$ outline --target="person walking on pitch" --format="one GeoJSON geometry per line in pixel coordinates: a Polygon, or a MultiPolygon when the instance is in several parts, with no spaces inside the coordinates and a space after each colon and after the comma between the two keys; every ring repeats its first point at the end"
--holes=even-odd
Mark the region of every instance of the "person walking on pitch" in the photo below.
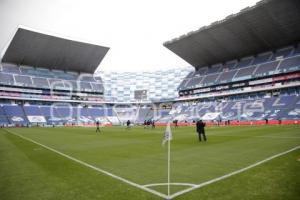
{"type": "Polygon", "coordinates": [[[198,134],[199,139],[200,143],[202,141],[201,136],[202,134],[203,136],[204,141],[208,141],[207,140],[205,133],[205,125],[206,125],[202,120],[198,120],[200,121],[197,121],[196,126],[196,130],[198,134]]]}
{"type": "Polygon", "coordinates": [[[130,129],[131,122],[129,121],[131,120],[127,120],[126,125],[128,130],[129,129],[130,129]]]}
{"type": "Polygon", "coordinates": [[[96,123],[96,134],[97,132],[101,133],[100,128],[100,122],[98,120],[96,123]]]}
{"type": "Polygon", "coordinates": [[[178,120],[176,118],[173,122],[175,126],[175,128],[178,128],[178,120]]]}
{"type": "Polygon", "coordinates": [[[156,121],[152,120],[151,125],[152,125],[152,129],[155,129],[155,122],[156,121]]]}

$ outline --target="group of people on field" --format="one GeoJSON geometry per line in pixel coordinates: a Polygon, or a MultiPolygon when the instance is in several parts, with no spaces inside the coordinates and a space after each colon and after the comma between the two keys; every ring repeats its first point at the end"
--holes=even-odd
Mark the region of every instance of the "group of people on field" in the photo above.
{"type": "Polygon", "coordinates": [[[143,126],[144,124],[144,129],[149,128],[150,127],[155,128],[155,121],[150,119],[149,120],[145,120],[143,126]]]}
{"type": "MultiPolygon", "coordinates": [[[[206,124],[201,120],[198,120],[196,123],[196,131],[198,134],[199,141],[201,142],[203,137],[204,142],[205,141],[207,141],[207,138],[205,132],[205,128],[206,124]]],[[[150,127],[155,128],[155,121],[153,120],[145,120],[144,123],[144,129],[150,127]]],[[[96,132],[97,132],[101,133],[100,128],[100,123],[98,120],[96,123],[96,132]]],[[[130,129],[131,121],[129,120],[127,120],[126,124],[126,128],[129,129],[130,129]]],[[[174,120],[173,122],[175,127],[178,127],[178,120],[174,120]]]]}
{"type": "MultiPolygon", "coordinates": [[[[97,132],[101,133],[100,128],[100,122],[98,121],[96,121],[96,134],[97,132]]],[[[130,129],[131,125],[131,121],[129,120],[127,120],[126,123],[126,129],[130,129]]]]}

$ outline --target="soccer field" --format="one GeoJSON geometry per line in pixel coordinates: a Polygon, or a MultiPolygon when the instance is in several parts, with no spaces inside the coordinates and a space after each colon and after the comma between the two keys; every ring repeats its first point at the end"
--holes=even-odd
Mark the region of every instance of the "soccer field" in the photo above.
{"type": "MultiPolygon", "coordinates": [[[[137,127],[127,130],[123,127],[107,127],[101,129],[102,134],[96,134],[94,128],[20,128],[0,129],[0,200],[71,199],[137,200],[148,199],[165,199],[167,194],[167,145],[163,148],[162,143],[164,128],[148,129],[137,127]]],[[[208,138],[207,142],[198,142],[194,127],[186,127],[172,128],[173,136],[171,143],[171,199],[204,199],[299,199],[300,193],[300,126],[290,126],[258,126],[224,127],[210,127],[206,130],[208,138]]]]}

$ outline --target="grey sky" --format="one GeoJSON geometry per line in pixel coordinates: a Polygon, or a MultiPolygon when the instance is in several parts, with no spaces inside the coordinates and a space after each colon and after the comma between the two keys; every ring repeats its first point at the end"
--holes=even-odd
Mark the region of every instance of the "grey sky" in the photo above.
{"type": "Polygon", "coordinates": [[[228,15],[235,13],[244,8],[255,4],[258,0],[228,0],[224,1],[220,0],[164,0],[93,0],[0,0],[0,50],[2,51],[19,24],[45,32],[70,38],[77,40],[85,41],[111,47],[111,49],[101,64],[99,69],[104,70],[139,71],[188,66],[188,64],[161,45],[166,41],[191,31],[196,30],[217,20],[221,20],[228,15]]]}

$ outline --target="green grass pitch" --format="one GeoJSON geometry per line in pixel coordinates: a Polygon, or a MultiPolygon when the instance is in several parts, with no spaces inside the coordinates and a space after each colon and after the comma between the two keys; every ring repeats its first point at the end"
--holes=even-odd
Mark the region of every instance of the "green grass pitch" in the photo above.
{"type": "MultiPolygon", "coordinates": [[[[164,199],[164,197],[149,192],[94,169],[103,170],[139,186],[164,195],[167,194],[167,162],[167,145],[162,147],[164,128],[149,129],[145,130],[141,127],[133,127],[130,131],[122,127],[110,127],[102,128],[102,134],[96,134],[94,128],[20,128],[0,129],[0,200],[58,200],[88,200],[92,199],[115,200],[155,200],[164,199]]],[[[206,130],[208,138],[208,142],[198,142],[194,127],[186,127],[172,128],[173,136],[171,143],[171,183],[178,183],[171,186],[171,195],[217,178],[247,167],[281,153],[300,146],[300,126],[242,126],[238,127],[210,127],[206,130]]],[[[173,199],[201,200],[214,199],[226,200],[239,199],[282,199],[287,200],[300,198],[300,148],[294,150],[241,172],[174,197],[173,199]]]]}

